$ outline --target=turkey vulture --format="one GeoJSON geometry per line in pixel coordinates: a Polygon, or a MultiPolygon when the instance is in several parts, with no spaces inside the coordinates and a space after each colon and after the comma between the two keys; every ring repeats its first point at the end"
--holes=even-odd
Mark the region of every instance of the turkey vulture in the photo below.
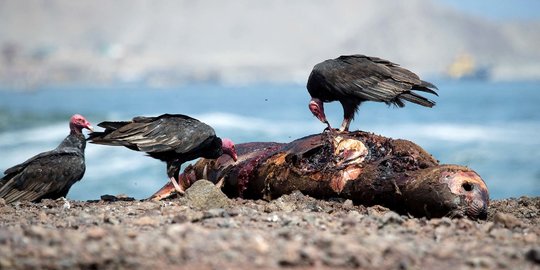
{"type": "Polygon", "coordinates": [[[325,115],[323,102],[339,101],[343,106],[344,118],[339,132],[345,132],[349,130],[349,126],[360,104],[365,101],[372,101],[383,102],[401,107],[405,106],[404,101],[412,102],[423,106],[432,107],[436,103],[412,91],[416,90],[437,95],[434,89],[438,89],[432,84],[422,80],[414,73],[406,69],[399,67],[399,65],[380,58],[361,55],[347,55],[325,61],[315,65],[308,79],[307,88],[312,98],[309,104],[309,108],[315,117],[330,127],[325,115]]]}
{"type": "Polygon", "coordinates": [[[102,132],[94,132],[89,135],[89,139],[92,143],[116,146],[124,146],[133,150],[146,152],[149,156],[166,162],[167,166],[167,174],[170,180],[179,192],[183,193],[177,183],[178,175],[182,163],[201,157],[211,159],[215,159],[224,154],[228,155],[236,161],[237,157],[236,151],[232,141],[228,139],[222,139],[216,136],[214,129],[206,124],[188,116],[179,114],[164,114],[156,117],[145,117],[141,116],[133,118],[131,121],[114,122],[110,121],[103,122],[97,125],[106,129],[102,132]]]}
{"type": "Polygon", "coordinates": [[[56,149],[41,153],[33,157],[18,165],[11,167],[4,172],[5,176],[0,181],[0,197],[9,203],[21,200],[34,201],[38,201],[46,198],[51,199],[55,199],[66,196],[71,186],[83,177],[85,170],[85,158],[84,153],[86,142],[84,135],[82,133],[82,128],[93,130],[91,125],[82,115],[76,114],[70,118],[70,133],[60,144],[56,149]]]}

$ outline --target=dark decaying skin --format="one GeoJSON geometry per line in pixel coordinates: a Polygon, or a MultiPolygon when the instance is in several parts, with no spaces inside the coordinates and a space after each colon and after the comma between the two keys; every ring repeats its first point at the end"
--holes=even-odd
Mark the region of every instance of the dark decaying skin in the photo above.
{"type": "Polygon", "coordinates": [[[421,91],[437,95],[433,89],[438,89],[432,84],[422,80],[414,73],[394,63],[380,58],[361,55],[349,55],[327,60],[314,66],[307,83],[307,88],[312,98],[309,104],[309,109],[321,122],[325,123],[330,127],[324,112],[324,102],[338,101],[342,104],[344,112],[344,119],[340,131],[348,131],[351,122],[360,104],[365,101],[376,101],[403,107],[407,101],[428,107],[433,107],[436,103],[412,91],[421,91]]]}
{"type": "Polygon", "coordinates": [[[38,201],[42,199],[55,199],[66,196],[71,186],[83,177],[85,170],[85,161],[84,152],[86,144],[85,138],[82,132],[83,128],[93,130],[92,126],[83,116],[76,114],[71,117],[70,124],[70,133],[60,144],[56,149],[41,153],[33,157],[18,165],[11,167],[4,172],[5,176],[0,181],[0,198],[2,198],[8,203],[19,201],[38,201]]]}
{"type": "MultiPolygon", "coordinates": [[[[198,179],[204,178],[219,184],[228,196],[258,199],[272,199],[297,190],[312,197],[326,199],[336,197],[349,199],[358,204],[371,205],[380,204],[400,213],[431,217],[454,216],[467,216],[473,218],[485,218],[489,199],[487,187],[478,174],[465,167],[454,165],[439,165],[437,160],[414,143],[404,140],[395,140],[364,132],[354,132],[335,136],[327,134],[313,135],[286,144],[274,143],[247,143],[237,145],[239,157],[237,163],[224,156],[216,160],[208,160],[202,159],[192,166],[188,166],[180,176],[180,184],[186,188],[198,179]]],[[[161,199],[171,195],[174,191],[169,184],[152,196],[153,199],[161,199]]]]}
{"type": "Polygon", "coordinates": [[[97,125],[106,129],[101,132],[94,132],[90,134],[89,139],[92,143],[116,146],[124,146],[132,150],[146,152],[149,156],[166,162],[167,166],[167,174],[170,179],[175,185],[182,163],[201,157],[212,159],[218,158],[223,154],[227,154],[236,160],[236,153],[234,145],[229,139],[222,139],[216,136],[214,129],[208,125],[198,120],[185,115],[177,114],[165,114],[155,117],[135,117],[131,121],[103,122],[97,125]]]}

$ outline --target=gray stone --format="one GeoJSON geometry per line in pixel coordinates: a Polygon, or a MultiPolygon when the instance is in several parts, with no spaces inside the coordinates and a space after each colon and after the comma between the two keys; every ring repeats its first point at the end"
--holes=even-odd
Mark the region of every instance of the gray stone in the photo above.
{"type": "Polygon", "coordinates": [[[185,195],[186,203],[190,206],[196,209],[203,210],[207,210],[217,208],[223,208],[229,205],[230,201],[228,197],[217,187],[211,182],[206,180],[198,180],[190,187],[185,191],[185,195]]]}

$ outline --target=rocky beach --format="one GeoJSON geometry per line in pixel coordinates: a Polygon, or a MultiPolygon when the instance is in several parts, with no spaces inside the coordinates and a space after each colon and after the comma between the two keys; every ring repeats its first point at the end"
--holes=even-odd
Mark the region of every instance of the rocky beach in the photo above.
{"type": "Polygon", "coordinates": [[[177,1],[151,2],[140,0],[103,2],[49,0],[9,1],[0,1],[0,178],[0,269],[421,269],[540,269],[540,151],[540,89],[540,12],[540,1],[459,1],[447,0],[383,1],[379,0],[307,1],[177,1]],[[169,116],[124,128],[122,121],[165,114],[169,116]],[[122,128],[117,137],[98,140],[82,129],[105,133],[122,128]],[[210,127],[202,127],[175,113],[199,119],[210,127]],[[377,102],[403,107],[405,102],[418,104],[395,110],[377,102]],[[349,125],[362,101],[377,101],[363,105],[349,130],[349,125]],[[332,131],[336,127],[344,119],[341,131],[332,131]],[[160,120],[177,118],[166,125],[160,120]],[[420,96],[411,91],[437,95],[420,96]]]}
{"type": "Polygon", "coordinates": [[[334,199],[323,201],[295,192],[272,201],[229,199],[209,181],[199,181],[185,192],[185,196],[157,202],[149,201],[138,201],[122,196],[104,196],[97,201],[45,200],[40,203],[20,202],[8,205],[0,201],[1,226],[0,231],[0,269],[255,269],[264,269],[284,267],[299,269],[523,269],[540,269],[540,197],[523,197],[491,201],[487,220],[472,220],[465,218],[418,218],[398,214],[384,207],[355,205],[350,200],[334,199]]]}

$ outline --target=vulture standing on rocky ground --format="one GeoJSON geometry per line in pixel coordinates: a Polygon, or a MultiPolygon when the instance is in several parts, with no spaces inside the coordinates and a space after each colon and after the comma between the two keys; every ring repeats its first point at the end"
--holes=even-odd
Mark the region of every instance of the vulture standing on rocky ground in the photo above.
{"type": "Polygon", "coordinates": [[[93,130],[91,124],[81,115],[76,114],[71,117],[70,124],[70,133],[60,144],[57,148],[51,151],[41,153],[16,166],[9,168],[4,172],[5,176],[0,181],[0,197],[7,203],[23,200],[32,201],[38,201],[42,199],[55,199],[66,196],[71,186],[82,178],[85,172],[85,158],[84,153],[86,142],[84,135],[82,133],[82,128],[93,130]]]}
{"type": "Polygon", "coordinates": [[[438,89],[432,84],[422,80],[414,73],[406,69],[399,67],[399,65],[380,58],[361,55],[349,55],[327,60],[314,66],[308,80],[307,88],[312,98],[309,104],[309,108],[315,117],[330,127],[325,115],[323,102],[339,101],[343,106],[344,118],[339,132],[347,132],[357,110],[360,104],[365,101],[372,101],[383,102],[401,107],[405,106],[404,101],[412,102],[423,106],[432,107],[436,103],[412,91],[416,90],[437,95],[434,89],[438,89]]]}
{"type": "Polygon", "coordinates": [[[219,157],[223,154],[230,155],[236,162],[237,156],[234,144],[231,140],[217,137],[213,128],[206,124],[188,116],[179,114],[165,114],[155,117],[136,117],[129,121],[114,122],[110,121],[100,123],[98,126],[106,129],[102,132],[94,132],[89,135],[89,139],[92,143],[116,146],[124,146],[132,150],[145,152],[150,156],[167,163],[167,175],[179,193],[184,193],[177,182],[180,168],[184,162],[201,157],[211,159],[215,159],[219,157]]]}

